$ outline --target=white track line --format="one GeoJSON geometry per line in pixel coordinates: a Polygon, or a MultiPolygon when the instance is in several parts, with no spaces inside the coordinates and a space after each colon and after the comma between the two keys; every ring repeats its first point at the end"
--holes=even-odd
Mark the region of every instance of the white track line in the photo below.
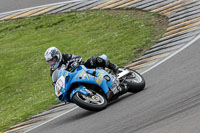
{"type": "Polygon", "coordinates": [[[42,123],[24,132],[22,133],[26,133],[33,130],[34,129],[35,129],[45,124],[58,118],[68,113],[69,113],[74,110],[78,108],[78,106],[77,106],[73,108],[68,111],[57,116],[51,119],[49,119],[49,120],[42,123]]]}
{"type": "Polygon", "coordinates": [[[194,39],[184,46],[172,54],[161,61],[151,67],[145,71],[143,72],[140,73],[143,74],[151,70],[159,65],[163,63],[177,54],[182,51],[189,46],[199,39],[200,39],[200,33],[198,36],[194,38],[194,39]]]}
{"type": "Polygon", "coordinates": [[[68,1],[55,3],[44,5],[38,6],[27,8],[17,10],[5,12],[4,13],[0,13],[0,15],[3,15],[17,12],[22,11],[29,10],[33,9],[38,8],[46,7],[59,4],[63,4],[67,3],[81,1],[85,1],[83,0],[70,0],[72,1],[68,1]]]}

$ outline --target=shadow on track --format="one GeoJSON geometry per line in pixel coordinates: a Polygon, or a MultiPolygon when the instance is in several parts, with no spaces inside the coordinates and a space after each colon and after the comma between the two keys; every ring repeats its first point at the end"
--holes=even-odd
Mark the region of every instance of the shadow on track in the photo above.
{"type": "Polygon", "coordinates": [[[63,116],[63,118],[56,122],[56,125],[55,123],[49,127],[54,128],[63,127],[61,126],[66,125],[72,123],[76,123],[76,122],[86,118],[95,114],[99,112],[94,112],[86,110],[79,108],[78,107],[78,111],[77,113],[77,109],[74,111],[69,114],[71,115],[67,115],[63,116]]]}
{"type": "MultiPolygon", "coordinates": [[[[121,96],[117,99],[110,102],[108,104],[107,108],[101,111],[96,112],[92,111],[84,110],[86,109],[79,108],[74,111],[69,114],[71,115],[67,115],[63,116],[64,117],[55,123],[57,124],[53,123],[55,124],[49,127],[53,128],[59,128],[61,126],[69,124],[76,123],[79,121],[86,119],[87,119],[87,118],[99,113],[105,113],[109,107],[114,106],[116,102],[117,103],[122,102],[124,100],[130,98],[130,97],[140,93],[140,92],[136,93],[128,93],[121,96]]],[[[146,89],[147,88],[143,89],[146,90],[146,89]]]]}
{"type": "Polygon", "coordinates": [[[126,99],[130,97],[138,94],[146,90],[147,88],[146,86],[143,90],[136,93],[133,93],[129,92],[121,96],[115,100],[112,101],[108,103],[108,109],[109,107],[110,106],[111,106],[115,104],[116,103],[118,103],[124,99],[126,99]]]}

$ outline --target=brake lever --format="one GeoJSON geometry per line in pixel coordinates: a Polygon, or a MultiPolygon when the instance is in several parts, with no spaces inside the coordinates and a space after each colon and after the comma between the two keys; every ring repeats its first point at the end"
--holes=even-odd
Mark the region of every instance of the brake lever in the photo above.
{"type": "Polygon", "coordinates": [[[66,68],[66,71],[69,67],[69,64],[73,61],[68,61],[66,64],[65,70],[66,68]]]}

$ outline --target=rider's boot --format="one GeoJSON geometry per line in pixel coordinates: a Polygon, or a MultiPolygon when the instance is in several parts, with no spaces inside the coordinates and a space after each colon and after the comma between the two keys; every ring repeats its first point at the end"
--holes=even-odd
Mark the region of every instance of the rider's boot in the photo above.
{"type": "Polygon", "coordinates": [[[108,101],[109,101],[113,98],[114,94],[111,90],[109,90],[106,95],[108,101]]]}

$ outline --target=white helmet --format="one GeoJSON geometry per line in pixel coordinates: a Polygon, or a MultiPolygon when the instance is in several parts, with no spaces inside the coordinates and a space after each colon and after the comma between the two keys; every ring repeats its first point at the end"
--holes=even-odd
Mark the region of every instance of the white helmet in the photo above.
{"type": "Polygon", "coordinates": [[[53,70],[57,69],[62,59],[62,55],[60,51],[55,47],[51,47],[47,49],[44,55],[45,59],[50,66],[53,70]]]}

